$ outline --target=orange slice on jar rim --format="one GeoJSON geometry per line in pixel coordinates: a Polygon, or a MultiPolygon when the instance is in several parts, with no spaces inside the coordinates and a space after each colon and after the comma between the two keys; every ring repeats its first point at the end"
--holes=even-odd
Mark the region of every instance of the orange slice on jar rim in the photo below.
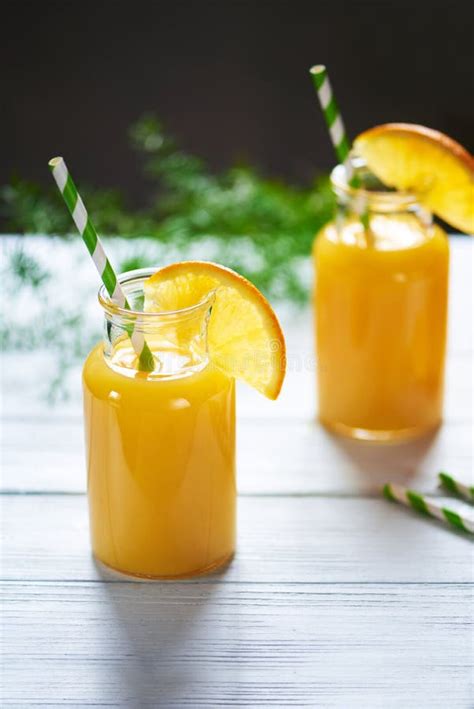
{"type": "Polygon", "coordinates": [[[286,366],[286,353],[284,336],[276,315],[268,301],[252,283],[231,269],[210,262],[188,261],[165,266],[144,282],[146,312],[160,312],[184,309],[200,302],[212,291],[216,291],[208,329],[208,339],[209,355],[212,362],[229,376],[243,380],[270,399],[276,399],[282,387],[286,366]]]}
{"type": "Polygon", "coordinates": [[[363,158],[370,170],[387,186],[406,191],[413,192],[429,210],[455,228],[468,233],[474,233],[474,157],[461,145],[441,132],[415,124],[403,123],[389,123],[372,128],[360,134],[354,141],[354,152],[363,158]]]}

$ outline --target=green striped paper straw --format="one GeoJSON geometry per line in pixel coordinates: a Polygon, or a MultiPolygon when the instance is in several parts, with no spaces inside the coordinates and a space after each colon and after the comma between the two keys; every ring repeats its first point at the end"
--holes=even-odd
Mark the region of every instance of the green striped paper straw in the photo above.
{"type": "Polygon", "coordinates": [[[458,530],[472,534],[474,534],[474,520],[469,519],[450,509],[445,507],[431,499],[425,498],[422,494],[404,487],[391,483],[387,483],[383,489],[384,496],[392,501],[396,501],[426,516],[433,517],[458,530]]]}
{"type": "MultiPolygon", "coordinates": [[[[334,95],[325,65],[315,65],[310,70],[314,85],[325,119],[333,146],[338,159],[344,166],[348,184],[353,188],[360,188],[360,181],[354,171],[350,156],[351,144],[348,138],[339,108],[334,95]]],[[[366,201],[362,194],[358,194],[355,203],[355,209],[365,230],[367,238],[371,239],[370,224],[366,201]]]]}
{"type": "MultiPolygon", "coordinates": [[[[64,161],[63,157],[55,157],[48,162],[49,166],[60,192],[78,230],[90,254],[103,283],[110,297],[119,307],[131,310],[130,306],[124,292],[99,238],[96,230],[91,220],[64,161]]],[[[134,349],[139,359],[139,368],[143,371],[153,371],[155,366],[154,357],[147,344],[143,334],[137,331],[131,325],[126,328],[134,349]]]]}
{"type": "Polygon", "coordinates": [[[349,184],[353,177],[353,168],[349,157],[351,146],[345,128],[339,108],[332,90],[327,71],[326,66],[322,65],[315,65],[310,70],[313,81],[321,106],[329,132],[338,160],[345,165],[347,177],[349,184]]]}
{"type": "Polygon", "coordinates": [[[438,475],[441,485],[452,493],[457,495],[463,498],[469,502],[474,504],[474,487],[466,485],[445,472],[440,472],[438,475]]]}

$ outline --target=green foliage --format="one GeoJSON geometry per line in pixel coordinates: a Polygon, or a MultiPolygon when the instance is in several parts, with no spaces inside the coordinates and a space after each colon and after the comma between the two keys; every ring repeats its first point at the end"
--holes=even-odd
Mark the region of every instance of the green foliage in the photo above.
{"type": "MultiPolygon", "coordinates": [[[[10,184],[0,188],[0,195],[2,199],[2,215],[6,222],[6,229],[12,233],[51,234],[63,236],[74,235],[71,217],[53,182],[48,190],[33,183],[16,177],[10,184]]],[[[131,236],[145,234],[152,225],[148,217],[140,213],[127,211],[124,205],[123,196],[116,190],[99,190],[81,185],[80,192],[89,211],[93,216],[95,226],[101,234],[121,234],[131,236]]]]}
{"type": "Polygon", "coordinates": [[[33,257],[25,252],[22,247],[15,249],[11,255],[9,266],[13,274],[21,284],[29,284],[35,289],[48,279],[50,275],[33,257]]]}
{"type": "MultiPolygon", "coordinates": [[[[250,166],[237,166],[216,175],[210,173],[203,161],[182,151],[175,141],[165,133],[160,123],[152,116],[146,116],[130,129],[132,144],[141,155],[155,195],[148,209],[139,212],[127,210],[123,197],[116,190],[95,190],[79,184],[80,192],[100,234],[147,237],[171,244],[185,257],[190,245],[210,238],[219,245],[216,260],[243,273],[270,297],[301,302],[307,298],[307,287],[301,276],[301,264],[309,255],[314,235],[333,214],[333,200],[327,178],[320,178],[309,188],[296,187],[262,177],[250,166]]],[[[31,183],[17,179],[2,189],[3,209],[9,229],[14,232],[66,235],[71,233],[71,219],[54,185],[46,191],[31,183]]],[[[144,255],[138,254],[121,266],[123,270],[149,265],[144,255]]]]}

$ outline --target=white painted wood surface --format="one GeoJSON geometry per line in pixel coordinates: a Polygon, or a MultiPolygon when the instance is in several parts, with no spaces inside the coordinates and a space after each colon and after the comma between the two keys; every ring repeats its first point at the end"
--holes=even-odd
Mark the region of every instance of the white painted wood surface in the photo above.
{"type": "Polygon", "coordinates": [[[79,391],[77,384],[70,401],[50,410],[41,398],[38,371],[50,372],[53,364],[47,353],[3,354],[2,359],[2,604],[2,706],[37,706],[218,707],[225,706],[398,707],[473,707],[473,546],[468,538],[379,499],[379,487],[388,477],[436,494],[436,472],[443,468],[468,480],[473,476],[472,285],[473,241],[453,238],[446,422],[437,434],[415,443],[387,447],[353,443],[332,437],[314,422],[315,407],[310,313],[292,316],[287,328],[290,370],[280,402],[266,402],[249,390],[240,388],[238,451],[239,483],[239,541],[237,557],[225,571],[193,581],[170,583],[133,582],[98,568],[89,555],[79,391]]]}

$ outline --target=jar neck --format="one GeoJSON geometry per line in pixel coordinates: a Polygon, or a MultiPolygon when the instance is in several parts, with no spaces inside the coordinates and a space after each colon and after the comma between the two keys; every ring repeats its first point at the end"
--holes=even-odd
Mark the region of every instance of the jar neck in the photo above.
{"type": "Polygon", "coordinates": [[[384,189],[382,184],[364,167],[355,170],[355,179],[348,183],[344,165],[338,165],[331,173],[332,187],[337,199],[336,219],[333,235],[339,242],[364,249],[386,251],[400,250],[422,245],[434,235],[432,214],[423,207],[416,195],[407,192],[384,189]]]}
{"type": "Polygon", "coordinates": [[[355,175],[363,178],[358,180],[365,186],[355,187],[348,183],[346,171],[344,165],[337,165],[331,173],[331,185],[337,200],[338,210],[346,215],[358,217],[362,215],[411,215],[418,219],[422,225],[429,226],[432,222],[432,214],[421,205],[418,196],[409,192],[385,189],[374,189],[367,184],[367,170],[356,169],[355,175]]]}
{"type": "Polygon", "coordinates": [[[181,310],[160,312],[145,312],[147,305],[144,296],[144,283],[157,269],[143,269],[120,275],[118,278],[131,309],[120,308],[112,301],[103,288],[99,291],[99,300],[104,312],[104,356],[107,363],[113,369],[129,376],[136,376],[139,371],[141,376],[156,379],[185,376],[204,368],[209,362],[207,339],[208,322],[214,298],[214,292],[209,293],[200,303],[181,310]],[[140,368],[136,342],[145,343],[151,352],[155,366],[152,372],[143,373],[140,368]]]}

